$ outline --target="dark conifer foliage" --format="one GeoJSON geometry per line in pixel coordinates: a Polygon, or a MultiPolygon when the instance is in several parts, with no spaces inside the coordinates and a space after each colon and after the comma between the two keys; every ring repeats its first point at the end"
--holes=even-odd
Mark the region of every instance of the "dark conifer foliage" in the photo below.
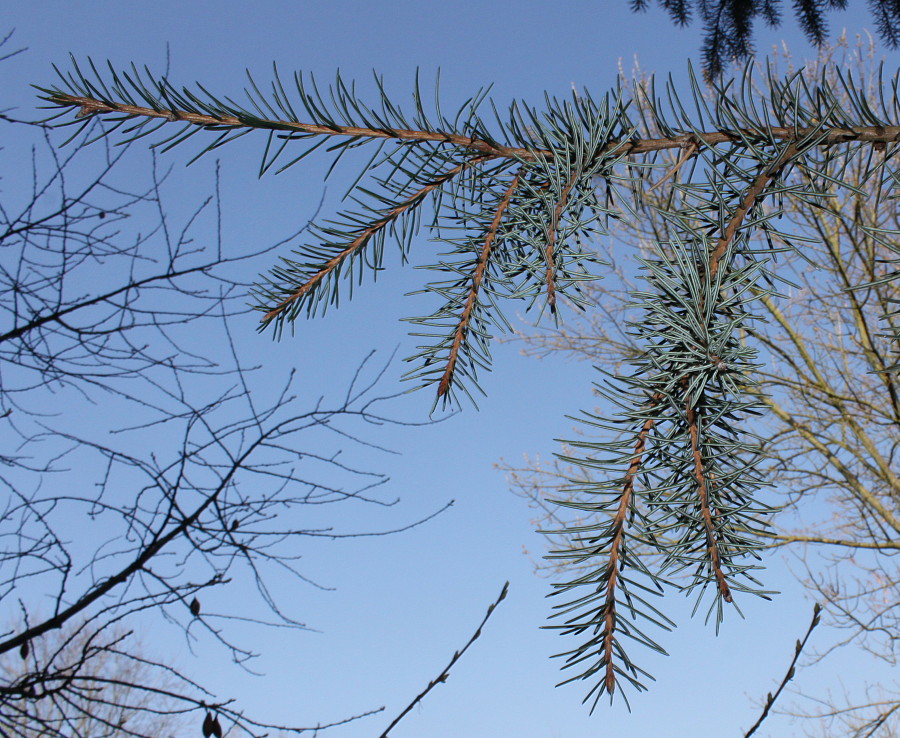
{"type": "MultiPolygon", "coordinates": [[[[754,22],[758,20],[773,28],[779,28],[785,16],[780,0],[657,0],[657,4],[667,11],[676,24],[683,26],[698,22],[703,26],[704,38],[702,51],[704,72],[710,78],[719,77],[732,60],[743,61],[754,53],[753,39],[754,22]]],[[[827,40],[828,26],[826,15],[828,10],[843,10],[847,8],[847,0],[792,0],[791,5],[794,17],[806,37],[815,45],[820,46],[827,40]]],[[[889,48],[896,48],[900,42],[900,0],[868,0],[875,27],[880,37],[889,48]]],[[[630,0],[633,11],[646,11],[652,4],[649,0],[630,0]]]]}

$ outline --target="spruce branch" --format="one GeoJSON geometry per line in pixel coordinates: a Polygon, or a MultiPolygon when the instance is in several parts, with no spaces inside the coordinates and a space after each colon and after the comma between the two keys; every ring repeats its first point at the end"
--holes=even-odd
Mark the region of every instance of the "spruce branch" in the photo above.
{"type": "MultiPolygon", "coordinates": [[[[339,76],[325,94],[296,73],[291,90],[276,76],[266,94],[251,79],[247,105],[174,85],[149,73],[83,72],[75,65],[59,87],[40,89],[64,124],[82,125],[99,116],[126,141],[179,127],[153,144],[169,149],[205,131],[214,135],[201,154],[258,129],[267,135],[260,173],[291,155],[283,170],[326,144],[335,161],[364,145],[376,150],[348,193],[355,206],[309,228],[305,242],[261,280],[254,292],[263,321],[278,336],[301,315],[313,316],[337,301],[342,289],[383,268],[385,242],[396,239],[403,262],[410,260],[421,224],[446,251],[425,268],[435,275],[419,290],[436,299],[431,313],[411,319],[419,344],[406,378],[437,389],[435,401],[450,402],[478,387],[476,372],[490,367],[492,333],[510,329],[503,308],[513,299],[546,306],[555,318],[559,304],[585,305],[582,285],[601,276],[585,243],[608,232],[608,221],[633,222],[647,209],[648,194],[667,184],[653,207],[665,227],[641,265],[642,285],[630,294],[642,317],[625,325],[634,350],[627,373],[616,377],[603,372],[596,391],[620,410],[611,418],[585,412],[578,420],[608,435],[603,441],[577,441],[561,460],[604,477],[599,483],[573,479],[564,505],[588,518],[556,531],[568,544],[550,555],[580,572],[553,588],[570,599],[554,606],[554,628],[579,641],[562,654],[570,679],[593,682],[584,701],[623,692],[622,684],[641,691],[649,675],[629,657],[627,642],[664,653],[649,631],[675,625],[650,600],[670,585],[697,594],[697,608],[708,590],[717,627],[740,593],[769,596],[755,576],[774,508],[764,500],[761,443],[752,423],[765,410],[780,412],[760,390],[756,347],[745,340],[785,279],[774,269],[777,254],[803,255],[804,236],[780,231],[777,223],[784,200],[819,209],[835,187],[858,191],[846,170],[852,162],[863,162],[852,176],[879,181],[878,201],[896,199],[900,181],[891,163],[900,149],[900,74],[884,82],[877,105],[854,93],[856,81],[838,68],[780,78],[766,68],[767,97],[759,101],[750,65],[740,80],[706,86],[690,71],[687,96],[670,81],[658,96],[652,84],[627,92],[621,83],[599,99],[584,91],[564,100],[548,97],[543,111],[515,102],[488,121],[479,113],[487,93],[480,90],[450,118],[426,111],[416,81],[411,114],[392,101],[376,77],[378,104],[367,107],[339,76]]],[[[882,273],[872,265],[868,287],[900,279],[900,270],[882,273]]],[[[884,315],[890,336],[900,340],[895,314],[884,315]]],[[[884,360],[885,371],[900,370],[900,362],[884,360]]],[[[896,234],[876,234],[886,243],[896,234]]]]}
{"type": "MultiPolygon", "coordinates": [[[[256,118],[245,114],[205,114],[183,109],[160,109],[65,93],[54,88],[38,88],[42,98],[56,107],[66,110],[76,109],[73,122],[95,115],[120,115],[130,118],[141,118],[188,123],[208,130],[237,129],[282,131],[287,134],[295,133],[368,139],[388,139],[418,143],[428,142],[449,144],[494,158],[502,158],[530,162],[553,155],[549,150],[501,145],[477,138],[448,132],[407,129],[382,129],[336,125],[330,126],[289,120],[256,118]]],[[[752,129],[740,129],[732,131],[713,130],[667,136],[640,138],[632,140],[607,142],[605,153],[616,151],[626,154],[643,154],[691,147],[697,145],[708,147],[740,142],[759,135],[759,131],[752,129]]],[[[854,125],[829,128],[820,143],[825,146],[855,142],[874,144],[900,143],[900,125],[854,125]]],[[[772,126],[769,130],[774,139],[785,141],[801,139],[817,131],[818,127],[798,127],[772,126]]]]}
{"type": "Polygon", "coordinates": [[[458,164],[427,183],[401,203],[391,206],[381,218],[360,228],[357,235],[348,244],[332,257],[304,282],[282,299],[272,308],[267,310],[261,320],[261,330],[273,321],[283,321],[293,319],[292,308],[325,279],[339,269],[346,260],[353,257],[366,246],[374,235],[379,234],[398,219],[423,203],[428,195],[448,182],[455,176],[467,168],[476,166],[490,158],[486,156],[478,156],[458,164]]]}
{"type": "Polygon", "coordinates": [[[634,480],[640,467],[640,460],[646,446],[646,440],[653,421],[648,418],[642,426],[635,444],[634,455],[625,476],[623,490],[613,522],[608,559],[608,579],[605,599],[603,650],[605,665],[604,687],[608,694],[613,695],[616,683],[616,672],[614,664],[614,635],[617,631],[615,602],[617,579],[620,562],[624,563],[626,517],[632,502],[634,487],[634,480]]]}
{"type": "MultiPolygon", "coordinates": [[[[664,654],[664,649],[623,615],[630,614],[633,622],[638,616],[659,627],[669,631],[675,624],[638,592],[660,595],[662,580],[647,569],[642,560],[628,555],[628,540],[633,537],[628,521],[639,529],[649,530],[644,513],[635,502],[635,484],[654,419],[648,416],[637,433],[633,449],[627,440],[605,447],[611,453],[620,452],[629,465],[619,493],[606,495],[602,502],[594,497],[589,504],[593,512],[610,512],[611,520],[595,526],[569,527],[563,532],[573,536],[572,551],[550,553],[549,558],[566,558],[583,564],[601,558],[603,566],[573,581],[554,585],[554,595],[568,592],[583,586],[590,587],[590,593],[555,606],[554,618],[574,614],[561,625],[548,626],[570,635],[590,634],[588,640],[572,650],[558,655],[567,657],[564,668],[570,668],[587,660],[596,660],[585,670],[559,684],[591,678],[596,674],[601,676],[585,697],[585,702],[593,695],[592,712],[604,692],[612,698],[622,677],[640,692],[646,688],[640,678],[652,678],[628,657],[621,639],[626,638],[664,654]],[[644,576],[655,589],[635,580],[635,574],[644,576]]],[[[605,468],[613,459],[604,462],[594,459],[568,458],[578,464],[605,468]]],[[[612,480],[601,486],[614,493],[616,482],[612,480]]],[[[657,396],[647,402],[650,409],[664,398],[657,396]]],[[[600,419],[584,420],[600,426],[600,419]]],[[[580,509],[587,509],[589,505],[568,505],[580,509]]]]}
{"type": "Polygon", "coordinates": [[[758,203],[764,195],[766,187],[778,177],[789,162],[796,158],[799,152],[797,141],[791,141],[771,164],[765,165],[747,189],[722,232],[709,259],[709,271],[711,276],[715,276],[720,262],[728,247],[737,235],[740,228],[747,216],[758,203]]]}
{"type": "Polygon", "coordinates": [[[516,173],[498,205],[490,225],[484,237],[484,244],[471,276],[471,284],[458,323],[454,332],[450,349],[445,368],[438,384],[437,396],[442,397],[447,394],[451,385],[461,349],[465,343],[470,327],[472,315],[475,308],[479,290],[483,283],[490,256],[505,212],[519,183],[520,173],[516,173]]]}
{"type": "Polygon", "coordinates": [[[74,116],[75,120],[80,120],[96,115],[117,115],[133,118],[155,119],[167,122],[183,122],[208,130],[241,129],[279,131],[289,135],[296,134],[317,135],[358,139],[386,139],[417,143],[443,143],[470,150],[492,158],[503,158],[529,160],[535,160],[540,154],[521,147],[505,147],[469,136],[446,132],[390,128],[384,129],[344,125],[327,125],[280,119],[265,119],[234,110],[232,114],[225,112],[202,113],[194,110],[173,108],[156,108],[99,99],[51,90],[41,90],[46,93],[45,99],[56,107],[77,109],[74,116]]]}
{"type": "Polygon", "coordinates": [[[546,301],[552,313],[556,311],[555,261],[554,254],[555,242],[561,216],[565,208],[569,194],[576,182],[577,172],[573,171],[566,182],[564,187],[552,212],[552,216],[546,236],[546,245],[544,251],[544,256],[546,264],[545,279],[547,297],[546,301]]]}
{"type": "MultiPolygon", "coordinates": [[[[671,242],[669,253],[658,249],[658,260],[645,263],[653,289],[634,295],[647,306],[648,319],[635,326],[638,334],[654,339],[649,350],[637,360],[635,376],[627,381],[640,391],[634,409],[625,413],[626,418],[641,425],[631,455],[622,459],[627,465],[612,522],[599,524],[593,530],[609,542],[604,546],[595,546],[592,554],[600,560],[601,582],[586,577],[578,583],[597,587],[595,595],[577,600],[585,609],[582,622],[603,622],[603,637],[589,639],[577,652],[580,657],[593,651],[604,674],[600,691],[613,696],[619,660],[629,661],[617,649],[616,629],[620,626],[615,599],[620,553],[625,541],[624,512],[634,504],[635,480],[643,467],[646,487],[640,494],[655,514],[636,516],[635,536],[664,557],[658,576],[668,569],[696,568],[691,588],[712,581],[722,602],[733,603],[732,582],[737,575],[748,577],[753,566],[739,562],[745,556],[755,557],[755,545],[746,537],[761,528],[746,513],[747,502],[754,497],[753,462],[733,468],[722,462],[739,451],[752,452],[752,448],[731,438],[735,432],[720,419],[736,412],[752,412],[755,402],[727,397],[740,389],[735,383],[723,384],[724,371],[735,373],[742,362],[735,331],[743,322],[738,299],[760,276],[759,266],[746,250],[745,220],[756,211],[768,188],[800,151],[793,142],[759,166],[759,172],[742,172],[743,189],[736,180],[728,189],[739,196],[734,206],[716,190],[711,194],[686,184],[681,190],[714,211],[697,223],[673,217],[675,228],[682,228],[684,243],[671,242]],[[668,466],[674,470],[654,484],[650,476],[668,466]],[[646,457],[648,441],[655,438],[650,461],[646,457]],[[707,225],[718,226],[719,236],[709,235],[707,225]],[[684,470],[677,472],[678,458],[684,457],[684,470]],[[741,258],[750,260],[743,268],[734,264],[741,258]],[[716,311],[724,319],[716,329],[716,311]],[[658,431],[660,424],[670,426],[670,431],[658,431]],[[652,369],[652,379],[639,377],[652,369]],[[655,543],[668,537],[670,544],[655,543]],[[714,431],[719,424],[724,435],[714,431]]],[[[573,536],[571,557],[583,565],[589,559],[581,545],[586,528],[577,526],[553,532],[573,536]]],[[[576,444],[593,452],[612,453],[619,444],[576,444]]],[[[591,457],[566,457],[566,461],[593,468],[591,457]]],[[[588,503],[572,506],[584,512],[597,512],[590,493],[588,503]]],[[[621,405],[622,399],[600,391],[621,405]]],[[[604,489],[614,493],[614,479],[604,489]]],[[[695,205],[692,210],[696,216],[704,212],[695,205]]],[[[567,584],[556,591],[572,589],[567,584]]]]}

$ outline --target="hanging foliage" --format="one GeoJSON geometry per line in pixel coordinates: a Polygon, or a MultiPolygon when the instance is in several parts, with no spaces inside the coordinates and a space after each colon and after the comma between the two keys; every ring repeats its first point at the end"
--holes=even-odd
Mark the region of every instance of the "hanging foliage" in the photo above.
{"type": "MultiPolygon", "coordinates": [[[[674,625],[654,604],[671,576],[689,574],[687,589],[705,598],[717,624],[739,593],[768,594],[758,579],[760,538],[772,514],[757,467],[762,451],[752,423],[764,408],[756,388],[757,355],[744,337],[759,318],[756,302],[778,297],[777,255],[803,257],[804,237],[778,229],[783,202],[817,209],[835,186],[854,189],[835,166],[865,160],[864,179],[876,181],[878,199],[896,198],[899,178],[893,164],[900,139],[898,77],[879,80],[882,97],[876,110],[856,91],[865,85],[840,69],[824,70],[819,78],[764,72],[769,95],[761,101],[750,66],[739,78],[705,87],[691,69],[685,94],[670,80],[658,92],[653,82],[627,91],[621,84],[598,99],[583,90],[564,100],[549,98],[541,110],[516,101],[502,114],[482,89],[450,116],[442,114],[436,84],[434,110],[427,110],[417,79],[409,113],[391,101],[377,77],[378,103],[369,107],[340,75],[323,93],[313,78],[296,72],[287,82],[276,71],[265,93],[251,78],[244,104],[211,95],[202,87],[180,88],[146,70],[82,69],[74,62],[56,86],[39,88],[62,124],[81,128],[98,115],[120,142],[145,137],[166,151],[196,136],[208,135],[196,157],[258,129],[266,139],[259,173],[282,171],[323,146],[337,161],[353,148],[371,151],[349,193],[351,206],[308,229],[307,240],[261,278],[254,292],[262,328],[279,336],[300,317],[322,314],[365,277],[384,268],[386,244],[396,243],[403,261],[416,261],[417,236],[424,227],[446,250],[421,288],[433,298],[433,312],[410,319],[423,343],[411,357],[410,380],[436,389],[436,402],[451,403],[478,390],[478,370],[489,368],[491,335],[509,327],[503,309],[520,301],[556,316],[562,305],[582,306],[580,284],[604,276],[585,241],[604,234],[609,220],[633,221],[648,185],[669,188],[659,212],[670,224],[669,235],[642,264],[644,285],[631,296],[644,315],[627,329],[643,351],[616,377],[602,371],[597,390],[621,410],[612,418],[583,413],[580,420],[608,434],[608,442],[573,442],[577,453],[566,460],[606,478],[566,495],[569,504],[599,522],[559,530],[571,543],[554,555],[574,563],[578,576],[555,586],[560,603],[552,622],[576,644],[562,655],[573,680],[588,679],[591,705],[624,683],[642,691],[648,676],[630,657],[629,641],[660,651],[656,633],[674,625]],[[637,547],[656,551],[654,560],[631,553],[637,547]]],[[[884,315],[886,332],[900,340],[900,315],[884,315]]],[[[880,281],[897,278],[896,264],[881,265],[880,281]]],[[[890,246],[898,234],[880,231],[875,236],[890,246]]]]}

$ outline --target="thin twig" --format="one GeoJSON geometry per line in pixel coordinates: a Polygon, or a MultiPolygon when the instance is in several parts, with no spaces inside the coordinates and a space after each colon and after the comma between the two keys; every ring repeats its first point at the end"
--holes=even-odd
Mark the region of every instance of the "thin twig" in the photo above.
{"type": "Polygon", "coordinates": [[[814,536],[773,533],[769,531],[757,531],[759,536],[771,539],[776,541],[768,546],[771,548],[775,548],[795,543],[817,544],[837,546],[849,548],[884,550],[900,550],[900,541],[876,541],[870,542],[831,538],[820,536],[814,536]]]}
{"type": "Polygon", "coordinates": [[[696,142],[692,142],[685,147],[679,159],[676,163],[667,173],[648,189],[648,192],[653,192],[665,182],[676,174],[679,170],[693,155],[697,153],[698,147],[696,142]]]}
{"type": "Polygon", "coordinates": [[[790,680],[794,677],[796,664],[800,655],[808,640],[812,632],[819,623],[821,608],[820,603],[815,603],[813,617],[809,627],[803,639],[796,642],[794,655],[787,671],[778,688],[774,694],[768,692],[766,703],[762,713],[756,722],[744,736],[744,738],[749,738],[759,727],[768,715],[772,706],[790,680]]]}
{"type": "Polygon", "coordinates": [[[449,663],[443,670],[438,677],[429,682],[426,688],[410,702],[404,710],[395,718],[379,738],[387,738],[389,733],[437,684],[446,682],[450,670],[472,644],[481,634],[482,629],[496,608],[508,593],[509,582],[506,581],[497,599],[490,605],[485,616],[473,635],[462,649],[455,652],[449,663]]]}

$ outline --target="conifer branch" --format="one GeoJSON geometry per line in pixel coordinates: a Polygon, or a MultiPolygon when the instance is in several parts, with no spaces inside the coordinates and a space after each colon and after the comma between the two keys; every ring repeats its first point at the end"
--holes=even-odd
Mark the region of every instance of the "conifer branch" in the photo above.
{"type": "MultiPolygon", "coordinates": [[[[45,93],[44,99],[58,107],[76,109],[75,119],[79,120],[96,114],[115,114],[138,118],[157,119],[169,122],[183,122],[213,130],[247,128],[316,135],[395,140],[419,143],[444,143],[475,151],[490,157],[532,162],[553,156],[549,150],[495,144],[483,139],[446,132],[409,129],[385,129],[340,125],[325,125],[280,119],[267,119],[228,113],[205,114],[181,109],[153,108],[67,93],[54,89],[38,88],[45,93]]],[[[760,132],[753,129],[736,128],[730,131],[705,131],[667,136],[636,138],[632,140],[610,140],[599,154],[614,152],[620,155],[653,153],[674,149],[683,149],[701,145],[706,148],[732,143],[741,143],[759,138],[760,132]]],[[[818,146],[827,146],[856,142],[875,144],[900,143],[900,125],[872,125],[864,126],[830,127],[823,131],[820,126],[793,127],[773,126],[767,130],[771,140],[793,142],[821,133],[818,146]]]]}
{"type": "Polygon", "coordinates": [[[485,235],[482,249],[471,276],[471,282],[466,300],[456,327],[444,371],[438,384],[437,394],[439,398],[446,395],[452,383],[460,349],[465,341],[468,333],[472,314],[486,271],[493,246],[505,212],[518,185],[521,173],[517,173],[504,194],[497,208],[492,221],[485,235]]]}
{"type": "Polygon", "coordinates": [[[60,92],[47,91],[48,95],[45,99],[60,107],[78,108],[74,118],[79,119],[98,114],[117,114],[136,118],[159,119],[169,122],[183,122],[208,129],[219,130],[223,128],[240,129],[258,129],[302,134],[374,139],[387,139],[416,143],[443,143],[474,151],[491,158],[521,159],[533,162],[539,155],[525,148],[500,146],[475,138],[447,132],[391,128],[382,129],[347,125],[326,125],[279,119],[265,119],[242,114],[230,114],[224,113],[206,114],[180,109],[154,108],[82,96],[70,95],[60,92]]]}
{"type": "Polygon", "coordinates": [[[359,230],[358,234],[345,248],[330,259],[315,273],[262,317],[261,322],[264,326],[281,315],[295,303],[303,298],[325,278],[336,270],[347,259],[366,246],[372,236],[396,221],[400,216],[419,206],[429,194],[442,186],[466,168],[473,167],[489,159],[489,156],[479,156],[461,163],[432,180],[404,201],[390,208],[382,218],[359,230]]]}
{"type": "MultiPolygon", "coordinates": [[[[621,412],[610,418],[584,413],[583,422],[614,435],[614,440],[572,442],[579,453],[565,460],[606,477],[599,483],[574,482],[566,504],[587,518],[560,531],[572,544],[550,554],[588,572],[556,585],[556,593],[578,594],[553,609],[567,620],[553,627],[583,640],[565,652],[566,666],[583,670],[566,681],[593,680],[588,696],[612,695],[621,679],[642,691],[645,674],[625,653],[626,639],[664,653],[634,622],[673,625],[644,596],[662,593],[667,571],[693,574],[682,590],[712,591],[717,625],[739,592],[768,595],[753,575],[773,509],[761,498],[760,441],[747,421],[773,403],[758,390],[756,348],[743,341],[755,319],[754,304],[775,296],[774,252],[798,248],[802,238],[779,231],[773,221],[786,197],[815,208],[834,186],[855,187],[844,171],[863,149],[870,155],[853,177],[879,178],[878,198],[900,197],[900,181],[890,166],[900,145],[900,74],[881,86],[893,92],[871,105],[859,96],[834,94],[835,79],[849,91],[856,86],[848,74],[778,77],[768,69],[766,98],[759,101],[752,67],[735,85],[713,83],[705,92],[691,70],[691,104],[684,105],[672,81],[663,95],[640,85],[629,99],[621,84],[597,100],[585,91],[563,101],[548,97],[543,112],[516,102],[487,121],[478,111],[487,93],[474,95],[454,117],[426,114],[416,82],[411,116],[391,101],[377,78],[380,105],[365,107],[340,77],[324,96],[295,74],[296,96],[288,96],[277,76],[268,100],[251,81],[248,106],[171,86],[168,80],[112,71],[109,84],[93,67],[90,79],[76,67],[59,88],[41,90],[61,118],[77,110],[73,123],[101,115],[128,141],[179,121],[183,128],[153,145],[171,148],[204,129],[219,135],[206,152],[257,128],[268,135],[261,173],[293,145],[300,151],[286,169],[324,143],[337,160],[346,152],[368,144],[378,149],[350,190],[359,209],[309,229],[304,243],[256,287],[263,325],[283,326],[338,301],[338,287],[382,268],[386,236],[395,237],[406,262],[427,201],[435,215],[427,227],[436,241],[450,247],[426,268],[437,274],[420,290],[440,300],[431,314],[410,319],[423,339],[407,377],[436,388],[437,398],[452,403],[459,389],[471,398],[477,369],[489,368],[493,329],[510,329],[501,307],[507,300],[545,301],[554,314],[562,299],[584,306],[581,284],[596,277],[581,243],[608,232],[608,221],[632,222],[647,205],[645,183],[663,170],[650,192],[669,181],[671,192],[654,201],[667,229],[641,267],[646,286],[631,293],[643,316],[627,327],[641,351],[631,358],[631,372],[595,385],[621,412]],[[801,186],[783,176],[789,166],[809,175],[801,186]],[[677,150],[676,161],[659,154],[677,150]]],[[[900,278],[900,272],[878,276],[872,268],[873,285],[900,278]]],[[[900,331],[889,313],[889,328],[899,342],[900,331]]]]}
{"type": "Polygon", "coordinates": [[[767,186],[778,177],[788,162],[792,160],[800,152],[796,141],[791,141],[776,160],[762,169],[745,193],[722,232],[709,258],[709,273],[711,277],[715,276],[721,259],[730,244],[733,240],[746,217],[756,203],[763,195],[767,186]]]}
{"type": "MultiPolygon", "coordinates": [[[[626,517],[632,503],[634,488],[634,480],[640,469],[641,459],[645,451],[647,438],[654,422],[653,418],[648,418],[641,427],[634,448],[634,457],[630,463],[624,479],[622,492],[611,529],[610,549],[607,562],[608,578],[606,588],[606,599],[605,603],[603,649],[605,665],[605,688],[608,694],[613,695],[616,682],[614,651],[615,635],[617,631],[616,589],[621,553],[624,546],[626,526],[626,517]]],[[[656,397],[657,402],[662,398],[656,397]]]]}

